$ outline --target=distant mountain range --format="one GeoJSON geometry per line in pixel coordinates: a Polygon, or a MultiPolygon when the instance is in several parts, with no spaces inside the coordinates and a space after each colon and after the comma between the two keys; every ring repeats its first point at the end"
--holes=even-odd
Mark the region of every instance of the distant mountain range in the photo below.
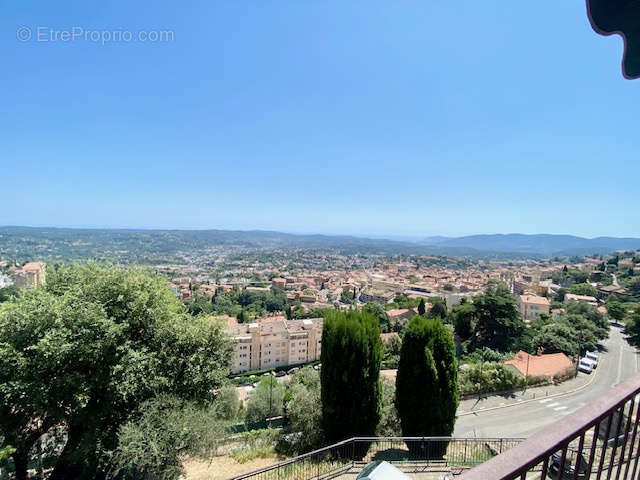
{"type": "Polygon", "coordinates": [[[269,231],[187,230],[93,229],[11,227],[0,227],[0,258],[31,259],[75,259],[92,258],[151,263],[228,247],[244,250],[263,251],[278,249],[306,249],[329,250],[345,254],[413,254],[484,258],[515,258],[563,256],[608,253],[618,250],[640,250],[640,239],[630,238],[600,237],[591,239],[567,235],[536,234],[477,235],[454,238],[438,236],[419,239],[401,239],[367,238],[351,236],[321,235],[300,235],[269,231]]]}
{"type": "Polygon", "coordinates": [[[640,249],[640,239],[634,238],[598,237],[592,239],[568,235],[538,234],[527,235],[523,234],[492,234],[490,235],[476,235],[453,238],[449,237],[429,237],[419,241],[420,244],[445,248],[468,248],[484,252],[519,253],[527,253],[539,255],[577,255],[593,253],[607,253],[618,250],[633,250],[640,249]]]}

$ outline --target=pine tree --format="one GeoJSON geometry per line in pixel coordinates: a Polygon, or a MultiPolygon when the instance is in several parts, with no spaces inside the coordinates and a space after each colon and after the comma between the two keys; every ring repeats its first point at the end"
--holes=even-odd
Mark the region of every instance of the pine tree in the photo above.
{"type": "MultiPolygon", "coordinates": [[[[403,436],[449,436],[453,433],[458,400],[457,367],[453,337],[447,327],[437,320],[416,316],[410,322],[404,335],[402,345],[396,383],[396,404],[400,418],[403,436]]],[[[440,442],[436,445],[417,445],[413,443],[408,446],[414,455],[427,456],[442,456],[446,450],[446,443],[440,442]]]]}

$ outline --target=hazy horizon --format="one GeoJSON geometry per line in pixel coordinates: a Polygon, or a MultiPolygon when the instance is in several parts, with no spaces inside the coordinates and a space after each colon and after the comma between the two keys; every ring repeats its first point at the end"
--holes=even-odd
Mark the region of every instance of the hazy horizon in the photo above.
{"type": "Polygon", "coordinates": [[[214,227],[155,227],[117,226],[82,225],[32,225],[0,224],[0,228],[31,228],[40,229],[115,230],[182,231],[226,231],[249,232],[271,232],[298,235],[348,236],[362,238],[395,240],[399,241],[406,240],[420,240],[433,237],[458,238],[470,236],[495,235],[546,235],[571,236],[588,239],[593,239],[601,237],[624,238],[640,238],[640,236],[626,235],[600,235],[588,236],[563,232],[559,233],[549,232],[475,232],[461,235],[437,234],[428,233],[411,235],[401,234],[364,233],[344,232],[332,232],[296,230],[281,230],[270,228],[236,228],[214,227]]]}

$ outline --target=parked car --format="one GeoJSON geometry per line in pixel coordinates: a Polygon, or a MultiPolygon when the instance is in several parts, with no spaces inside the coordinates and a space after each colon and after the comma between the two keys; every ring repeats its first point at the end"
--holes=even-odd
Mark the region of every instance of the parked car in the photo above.
{"type": "Polygon", "coordinates": [[[582,358],[579,363],[578,366],[578,370],[584,373],[590,374],[593,370],[593,365],[591,361],[585,358],[582,358]]]}
{"type": "Polygon", "coordinates": [[[281,370],[275,373],[276,378],[277,377],[282,377],[286,375],[286,372],[282,370],[281,370]]]}
{"type": "Polygon", "coordinates": [[[588,464],[585,459],[581,454],[574,454],[573,452],[569,451],[566,456],[562,474],[560,474],[561,454],[553,454],[550,461],[549,468],[549,476],[553,479],[577,479],[582,480],[587,478],[588,464]],[[577,475],[576,473],[576,469],[573,465],[573,457],[576,457],[577,461],[577,475]]]}
{"type": "Polygon", "coordinates": [[[298,367],[295,367],[287,371],[288,376],[289,375],[292,375],[296,373],[296,372],[300,370],[299,369],[298,367]]]}
{"type": "Polygon", "coordinates": [[[590,360],[591,360],[594,365],[593,367],[594,369],[597,368],[598,364],[599,355],[595,352],[586,352],[585,357],[586,358],[590,360]]]}

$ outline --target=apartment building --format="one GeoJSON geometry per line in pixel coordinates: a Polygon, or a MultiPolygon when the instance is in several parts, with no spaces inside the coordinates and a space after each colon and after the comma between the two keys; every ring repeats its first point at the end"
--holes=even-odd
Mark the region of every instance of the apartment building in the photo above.
{"type": "Polygon", "coordinates": [[[527,321],[538,319],[541,314],[550,314],[550,303],[547,298],[531,294],[523,294],[518,297],[517,303],[523,319],[527,321]]]}
{"type": "Polygon", "coordinates": [[[45,280],[46,268],[45,264],[41,262],[28,262],[22,267],[14,271],[13,274],[14,281],[17,286],[31,286],[44,284],[45,280]]]}
{"type": "Polygon", "coordinates": [[[370,289],[365,289],[360,295],[360,301],[364,303],[370,302],[377,303],[383,305],[392,301],[395,297],[395,293],[391,291],[386,291],[370,289]]]}
{"type": "Polygon", "coordinates": [[[299,320],[289,320],[278,318],[278,319],[246,324],[236,324],[229,327],[236,342],[236,353],[232,372],[236,373],[251,370],[273,368],[299,364],[314,361],[320,359],[323,318],[299,320]]]}

